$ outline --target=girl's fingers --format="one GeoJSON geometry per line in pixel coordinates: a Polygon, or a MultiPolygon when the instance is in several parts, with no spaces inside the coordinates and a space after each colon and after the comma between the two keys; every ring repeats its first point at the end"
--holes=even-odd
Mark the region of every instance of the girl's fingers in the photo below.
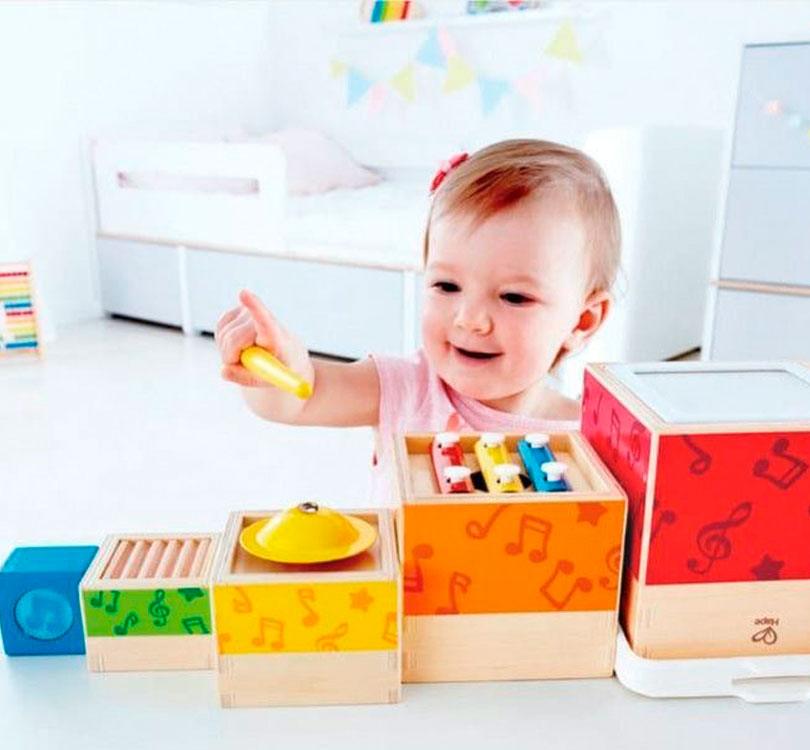
{"type": "Polygon", "coordinates": [[[266,387],[267,385],[264,381],[254,376],[241,365],[224,365],[221,370],[222,379],[247,387],[266,387]]]}
{"type": "Polygon", "coordinates": [[[236,318],[243,309],[241,306],[230,310],[223,314],[219,319],[216,325],[214,335],[215,341],[219,341],[224,328],[236,318]]]}
{"type": "Polygon", "coordinates": [[[247,290],[242,290],[239,295],[239,300],[249,312],[256,326],[256,344],[274,353],[276,352],[283,336],[283,330],[274,317],[256,296],[247,290]]]}
{"type": "Polygon", "coordinates": [[[244,318],[238,318],[230,324],[222,333],[219,343],[222,362],[227,365],[238,363],[242,351],[255,343],[257,338],[256,327],[249,315],[245,314],[244,318]]]}

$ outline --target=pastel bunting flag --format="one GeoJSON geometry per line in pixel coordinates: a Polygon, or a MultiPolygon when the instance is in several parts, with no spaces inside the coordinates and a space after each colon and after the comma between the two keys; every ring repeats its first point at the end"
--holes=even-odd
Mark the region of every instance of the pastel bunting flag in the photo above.
{"type": "Polygon", "coordinates": [[[464,88],[472,83],[475,79],[475,74],[473,70],[459,55],[455,55],[447,60],[447,75],[442,89],[446,93],[454,92],[464,88]]]}
{"type": "Polygon", "coordinates": [[[541,103],[541,99],[539,90],[540,86],[540,74],[538,70],[533,70],[514,80],[512,85],[516,91],[524,97],[535,110],[540,109],[541,103]]]}
{"type": "Polygon", "coordinates": [[[437,29],[430,31],[427,37],[418,50],[416,56],[417,61],[429,66],[439,68],[444,68],[446,64],[446,60],[439,41],[437,29]]]}
{"type": "Polygon", "coordinates": [[[347,67],[345,63],[339,60],[333,59],[330,63],[330,73],[333,78],[338,78],[346,73],[347,67]]]}
{"type": "Polygon", "coordinates": [[[570,22],[565,22],[559,28],[554,37],[545,49],[545,54],[549,56],[577,63],[582,62],[582,56],[573,26],[570,22]]]}
{"type": "Polygon", "coordinates": [[[458,51],[455,42],[445,28],[439,28],[437,32],[438,43],[446,59],[457,55],[458,51]]]}
{"type": "Polygon", "coordinates": [[[478,80],[479,89],[481,96],[483,114],[489,114],[495,109],[502,98],[509,90],[509,83],[503,79],[479,77],[478,80]]]}
{"type": "Polygon", "coordinates": [[[372,85],[372,82],[353,68],[349,68],[347,75],[347,100],[348,106],[352,106],[360,100],[372,85]]]}
{"type": "Polygon", "coordinates": [[[403,97],[407,101],[411,102],[415,100],[416,94],[414,75],[414,66],[409,64],[391,78],[390,82],[393,89],[403,97]]]}
{"type": "Polygon", "coordinates": [[[373,114],[377,114],[382,110],[387,93],[385,85],[381,82],[372,85],[369,94],[369,112],[373,114]]]}

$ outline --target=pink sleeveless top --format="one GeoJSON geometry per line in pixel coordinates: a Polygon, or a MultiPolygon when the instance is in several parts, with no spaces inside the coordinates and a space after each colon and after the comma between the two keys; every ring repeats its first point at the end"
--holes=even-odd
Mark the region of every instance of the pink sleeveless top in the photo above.
{"type": "Polygon", "coordinates": [[[406,432],[472,431],[517,432],[554,432],[579,430],[581,424],[576,420],[539,419],[493,409],[475,400],[462,396],[441,380],[429,364],[424,351],[420,349],[412,358],[371,355],[379,374],[380,388],[379,420],[375,438],[375,456],[371,476],[371,500],[376,505],[395,505],[393,443],[394,435],[406,432]]]}

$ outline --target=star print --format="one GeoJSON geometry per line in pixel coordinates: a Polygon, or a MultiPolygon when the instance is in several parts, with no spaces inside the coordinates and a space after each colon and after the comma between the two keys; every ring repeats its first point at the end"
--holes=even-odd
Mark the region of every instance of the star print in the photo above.
{"type": "Polygon", "coordinates": [[[350,608],[353,609],[358,609],[367,612],[369,607],[375,600],[370,596],[365,588],[363,588],[355,592],[350,592],[351,603],[350,608]]]}
{"type": "Polygon", "coordinates": [[[578,509],[578,514],[577,523],[586,522],[593,526],[597,526],[601,517],[607,510],[601,503],[577,503],[578,509]]]}
{"type": "Polygon", "coordinates": [[[774,580],[780,578],[780,572],[785,562],[776,560],[765,554],[759,564],[750,569],[759,580],[774,580]]]}

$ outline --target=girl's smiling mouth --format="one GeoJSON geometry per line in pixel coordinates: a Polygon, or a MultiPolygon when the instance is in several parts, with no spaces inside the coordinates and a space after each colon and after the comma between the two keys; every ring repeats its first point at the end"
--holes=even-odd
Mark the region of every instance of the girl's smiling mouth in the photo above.
{"type": "Polygon", "coordinates": [[[452,349],[459,355],[466,360],[485,361],[489,361],[498,357],[501,356],[502,352],[488,352],[471,350],[459,347],[451,344],[452,349]]]}

